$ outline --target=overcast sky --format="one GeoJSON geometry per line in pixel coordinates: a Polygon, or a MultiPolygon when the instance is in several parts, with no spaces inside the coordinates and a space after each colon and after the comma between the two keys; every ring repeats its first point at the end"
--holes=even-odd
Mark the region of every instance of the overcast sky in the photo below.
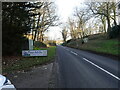
{"type": "MultiPolygon", "coordinates": [[[[64,23],[67,22],[68,18],[69,17],[73,14],[74,8],[77,6],[82,6],[82,4],[81,3],[85,0],[55,0],[55,3],[57,7],[57,13],[60,18],[60,22],[64,23]]],[[[62,36],[60,32],[62,29],[58,26],[56,27],[51,27],[48,33],[47,32],[47,37],[48,35],[50,39],[62,39],[62,36]]]]}
{"type": "MultiPolygon", "coordinates": [[[[57,9],[57,13],[60,18],[60,22],[64,23],[67,22],[68,18],[68,17],[72,16],[72,15],[74,11],[74,9],[75,7],[84,8],[84,4],[82,3],[87,2],[93,1],[91,2],[97,1],[102,2],[109,1],[110,3],[110,1],[114,2],[118,2],[120,0],[54,0],[58,10],[57,9]]],[[[50,30],[46,35],[49,36],[50,39],[62,39],[62,36],[60,32],[62,29],[58,26],[56,27],[51,27],[50,30]]]]}

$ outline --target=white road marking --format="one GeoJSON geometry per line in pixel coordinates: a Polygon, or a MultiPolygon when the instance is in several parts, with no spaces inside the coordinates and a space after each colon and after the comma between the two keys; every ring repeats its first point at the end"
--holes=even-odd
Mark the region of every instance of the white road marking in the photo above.
{"type": "Polygon", "coordinates": [[[67,47],[61,46],[63,48],[67,50],[68,51],[70,50],[66,48],[67,47]]]}
{"type": "Polygon", "coordinates": [[[70,52],[74,54],[74,55],[78,55],[78,54],[72,51],[70,52]]]}
{"type": "Polygon", "coordinates": [[[75,53],[73,53],[77,56],[79,54],[75,53]]]}
{"type": "Polygon", "coordinates": [[[85,58],[83,58],[83,59],[96,67],[110,75],[118,80],[120,80],[120,78],[106,70],[101,67],[90,61],[85,58]]]}

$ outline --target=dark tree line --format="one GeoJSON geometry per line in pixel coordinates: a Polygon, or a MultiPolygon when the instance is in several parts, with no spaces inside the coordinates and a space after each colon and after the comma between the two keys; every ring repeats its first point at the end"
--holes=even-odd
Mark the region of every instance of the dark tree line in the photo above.
{"type": "Polygon", "coordinates": [[[47,31],[50,26],[55,26],[59,24],[57,22],[59,18],[58,17],[55,12],[55,6],[53,2],[39,2],[33,5],[35,5],[40,8],[33,8],[35,9],[29,8],[31,13],[33,14],[31,18],[32,19],[34,23],[32,23],[31,28],[32,26],[31,32],[32,30],[32,37],[34,41],[36,40],[42,42],[44,41],[44,32],[47,31]]]}
{"type": "Polygon", "coordinates": [[[17,53],[21,53],[20,52],[22,48],[22,44],[24,43],[25,37],[22,35],[25,34],[30,30],[30,26],[29,19],[30,21],[29,12],[28,13],[27,9],[25,5],[28,3],[11,2],[3,2],[2,5],[2,52],[3,50],[2,54],[5,55],[9,55],[17,53]]]}
{"type": "Polygon", "coordinates": [[[33,36],[33,40],[38,39],[36,38],[42,37],[43,40],[43,32],[45,32],[50,26],[54,26],[56,24],[53,22],[57,20],[57,16],[53,13],[55,13],[53,8],[52,7],[52,3],[48,2],[3,2],[2,5],[2,54],[5,55],[10,55],[17,54],[18,56],[18,52],[20,55],[22,50],[26,45],[23,45],[28,41],[27,38],[24,36],[28,34],[28,33],[32,33],[33,36]]]}

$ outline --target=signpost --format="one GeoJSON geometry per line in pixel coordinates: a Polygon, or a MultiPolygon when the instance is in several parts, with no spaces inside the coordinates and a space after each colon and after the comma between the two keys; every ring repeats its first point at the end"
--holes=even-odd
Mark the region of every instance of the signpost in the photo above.
{"type": "Polygon", "coordinates": [[[31,39],[29,39],[29,50],[33,50],[33,40],[31,39]]]}
{"type": "Polygon", "coordinates": [[[22,56],[28,57],[29,56],[47,56],[47,50],[23,50],[22,52],[22,56]]]}
{"type": "Polygon", "coordinates": [[[22,50],[22,56],[24,57],[37,56],[47,56],[47,50],[33,50],[33,40],[31,39],[29,39],[29,50],[22,50]]]}
{"type": "Polygon", "coordinates": [[[88,42],[88,38],[84,38],[83,40],[86,44],[88,42]]]}

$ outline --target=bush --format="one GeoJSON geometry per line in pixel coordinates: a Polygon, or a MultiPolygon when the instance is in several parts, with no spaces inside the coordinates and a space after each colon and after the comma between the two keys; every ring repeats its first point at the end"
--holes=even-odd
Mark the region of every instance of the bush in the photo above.
{"type": "Polygon", "coordinates": [[[56,43],[54,42],[49,43],[50,46],[56,46],[56,43]]]}
{"type": "Polygon", "coordinates": [[[71,42],[73,42],[77,39],[72,39],[68,40],[61,45],[66,46],[67,44],[71,44],[71,42]]]}
{"type": "Polygon", "coordinates": [[[29,50],[29,39],[25,37],[23,37],[22,40],[22,50],[29,50]]]}
{"type": "Polygon", "coordinates": [[[48,43],[50,46],[56,46],[56,41],[54,40],[49,40],[48,43]]]}
{"type": "Polygon", "coordinates": [[[118,26],[113,26],[111,31],[109,35],[109,36],[111,39],[114,38],[118,38],[120,34],[120,25],[116,25],[118,26]]]}
{"type": "Polygon", "coordinates": [[[4,39],[7,37],[3,36],[2,47],[2,54],[3,56],[8,55],[8,56],[13,55],[21,55],[21,52],[24,48],[25,50],[28,49],[28,39],[24,37],[17,37],[17,36],[14,38],[13,39],[14,36],[10,38],[7,38],[7,40],[4,39]]]}
{"type": "Polygon", "coordinates": [[[69,40],[65,42],[68,43],[69,43],[74,40],[72,39],[69,40]]]}
{"type": "Polygon", "coordinates": [[[47,47],[46,44],[43,43],[39,41],[35,41],[34,44],[34,46],[38,48],[43,47],[47,47]]]}

